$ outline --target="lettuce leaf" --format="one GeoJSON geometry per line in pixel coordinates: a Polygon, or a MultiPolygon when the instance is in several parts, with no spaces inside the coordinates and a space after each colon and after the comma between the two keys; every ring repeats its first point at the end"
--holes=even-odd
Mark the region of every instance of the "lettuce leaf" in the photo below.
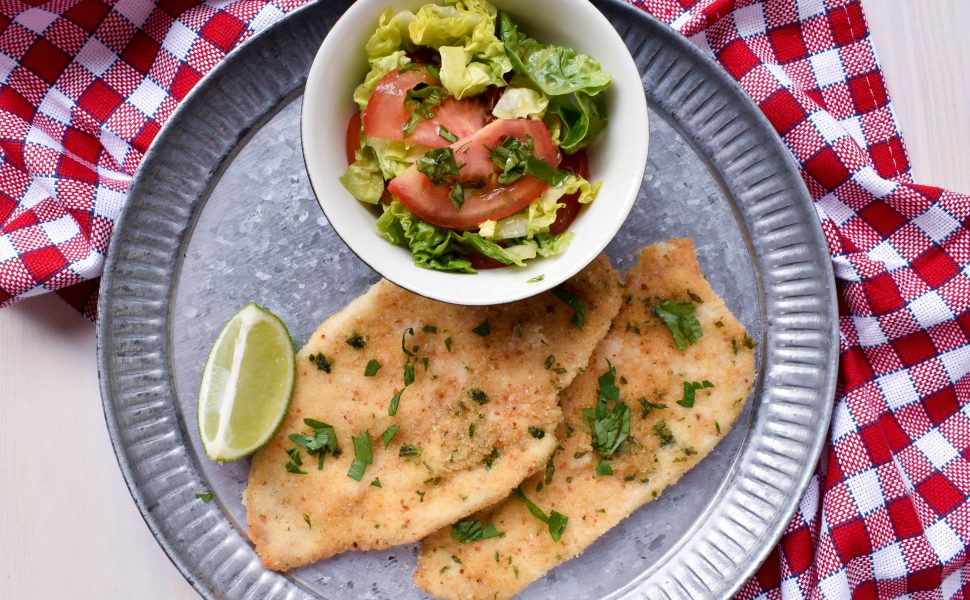
{"type": "Polygon", "coordinates": [[[558,117],[561,124],[559,139],[560,148],[565,152],[571,154],[587,146],[595,135],[606,127],[607,120],[598,98],[594,98],[581,91],[570,95],[557,97],[550,102],[549,113],[558,117]]]}
{"type": "Polygon", "coordinates": [[[408,28],[411,41],[416,45],[437,48],[441,56],[441,83],[451,94],[459,99],[483,93],[489,85],[505,86],[504,75],[513,68],[502,41],[495,35],[497,12],[491,4],[483,0],[448,0],[445,5],[427,4],[420,8],[408,28]]]}
{"type": "Polygon", "coordinates": [[[404,142],[377,138],[367,138],[365,144],[372,149],[380,169],[385,179],[393,179],[413,164],[428,151],[428,147],[418,144],[408,144],[404,142]]]}
{"type": "Polygon", "coordinates": [[[539,90],[550,96],[557,96],[581,92],[594,96],[607,88],[611,82],[611,76],[603,71],[598,63],[592,58],[569,47],[551,44],[545,45],[519,32],[517,27],[506,13],[500,15],[500,28],[502,41],[515,71],[529,78],[539,90]]]}
{"type": "Polygon", "coordinates": [[[385,57],[401,50],[409,50],[413,48],[410,37],[409,30],[410,25],[415,21],[415,15],[410,11],[397,11],[392,8],[388,8],[380,15],[378,26],[366,44],[366,51],[369,59],[373,60],[385,57]]]}
{"type": "Polygon", "coordinates": [[[357,160],[349,166],[345,172],[339,179],[341,183],[358,201],[370,204],[377,204],[385,190],[384,178],[377,159],[372,150],[365,146],[358,151],[356,156],[357,160]]]}
{"type": "Polygon", "coordinates": [[[508,87],[493,108],[492,114],[497,118],[504,119],[529,118],[542,119],[549,104],[549,98],[544,94],[529,88],[521,87],[508,87]]]}
{"type": "Polygon", "coordinates": [[[417,266],[441,271],[467,273],[476,273],[470,261],[460,254],[461,246],[459,241],[460,235],[453,231],[436,227],[423,221],[411,213],[395,199],[384,207],[384,211],[376,223],[377,232],[388,241],[393,244],[409,248],[414,262],[417,266]]]}
{"type": "Polygon", "coordinates": [[[487,240],[509,240],[521,238],[528,240],[548,234],[550,226],[555,222],[558,209],[564,206],[559,200],[564,196],[579,193],[578,203],[587,204],[594,201],[603,182],[597,181],[592,183],[580,176],[572,174],[561,185],[547,188],[539,199],[517,213],[497,221],[486,221],[480,225],[478,234],[487,240]]]}

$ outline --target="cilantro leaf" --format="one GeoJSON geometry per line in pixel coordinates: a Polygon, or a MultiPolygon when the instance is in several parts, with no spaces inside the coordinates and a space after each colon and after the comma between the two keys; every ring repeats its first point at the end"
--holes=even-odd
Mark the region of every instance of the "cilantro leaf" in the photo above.
{"type": "Polygon", "coordinates": [[[367,465],[373,463],[373,457],[371,441],[371,437],[368,430],[352,438],[355,454],[355,458],[347,474],[348,477],[357,481],[361,480],[367,465]]]}
{"type": "Polygon", "coordinates": [[[453,524],[451,528],[451,538],[461,543],[469,543],[497,537],[502,535],[493,524],[483,525],[479,520],[465,520],[453,524]]]}
{"type": "Polygon", "coordinates": [[[380,362],[375,359],[370,359],[367,364],[365,368],[364,375],[367,377],[371,377],[375,376],[382,366],[380,362]]]}
{"type": "Polygon", "coordinates": [[[696,391],[705,388],[713,388],[715,384],[705,379],[703,382],[693,382],[683,381],[683,395],[682,399],[677,401],[678,404],[686,408],[692,408],[694,405],[696,391]]]}
{"type": "Polygon", "coordinates": [[[565,531],[568,521],[568,517],[554,510],[547,516],[537,505],[527,498],[520,488],[515,488],[512,492],[513,497],[525,504],[527,508],[533,516],[547,525],[551,536],[553,540],[558,542],[565,531]]]}
{"type": "Polygon", "coordinates": [[[695,343],[703,334],[700,323],[694,315],[695,305],[691,302],[680,303],[669,300],[665,300],[653,310],[653,314],[665,324],[671,333],[678,349],[685,350],[689,344],[695,343]]]}
{"type": "Polygon", "coordinates": [[[569,292],[563,286],[558,286],[552,290],[553,295],[570,307],[573,311],[573,315],[572,322],[577,328],[582,329],[585,324],[585,320],[586,306],[584,302],[569,292]]]}

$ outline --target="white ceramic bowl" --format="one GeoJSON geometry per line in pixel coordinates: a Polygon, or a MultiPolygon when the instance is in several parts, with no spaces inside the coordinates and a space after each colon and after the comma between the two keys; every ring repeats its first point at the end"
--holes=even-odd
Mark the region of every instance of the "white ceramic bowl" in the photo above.
{"type": "Polygon", "coordinates": [[[645,168],[648,143],[648,112],[639,72],[623,41],[608,20],[586,0],[491,0],[499,10],[506,10],[524,33],[542,42],[570,46],[593,57],[614,80],[606,93],[607,127],[588,148],[591,179],[604,182],[597,199],[585,208],[569,229],[576,235],[566,251],[558,256],[531,260],[527,266],[482,270],[474,275],[438,272],[414,266],[409,250],[388,243],[375,232],[375,216],[348,193],[338,180],[347,167],[344,146],[346,126],[356,108],[351,95],[368,70],[364,46],[376,27],[379,15],[387,8],[416,10],[430,0],[357,0],[337,22],[321,46],[310,69],[302,105],[302,141],[307,172],[318,201],[332,227],[357,256],[387,279],[416,293],[442,301],[466,305],[490,305],[523,299],[554,287],[584,268],[604,249],[622,225],[634,203],[645,168]],[[541,281],[528,283],[541,275],[541,281]]]}

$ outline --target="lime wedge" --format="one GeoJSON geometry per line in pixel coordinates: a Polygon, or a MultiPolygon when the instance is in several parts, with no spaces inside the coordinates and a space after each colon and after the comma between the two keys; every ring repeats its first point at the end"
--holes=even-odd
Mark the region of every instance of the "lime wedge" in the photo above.
{"type": "Polygon", "coordinates": [[[293,387],[295,368],[293,343],[286,327],[277,316],[254,303],[249,303],[229,319],[211,349],[204,369],[199,395],[198,416],[200,433],[207,454],[211,459],[223,462],[237,460],[254,452],[270,439],[285,415],[293,387]]]}

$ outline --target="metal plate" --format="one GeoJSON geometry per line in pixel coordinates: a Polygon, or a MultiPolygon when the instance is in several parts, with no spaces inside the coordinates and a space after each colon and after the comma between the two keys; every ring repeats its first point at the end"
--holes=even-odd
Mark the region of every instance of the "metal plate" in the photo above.
{"type": "MultiPolygon", "coordinates": [[[[201,82],[172,117],[144,159],[115,232],[102,285],[98,350],[104,410],[118,459],[134,499],[159,543],[195,588],[206,598],[423,598],[411,581],[417,545],[342,555],[283,575],[263,569],[247,539],[241,493],[249,469],[246,462],[219,466],[205,458],[197,433],[195,401],[207,350],[226,319],[247,301],[254,300],[280,314],[300,346],[315,327],[378,279],[335,237],[314,199],[304,171],[299,136],[300,90],[317,47],[349,2],[340,0],[306,6],[243,45],[201,82]],[[194,496],[211,490],[215,501],[205,505],[194,496]]],[[[522,598],[724,597],[734,592],[763,560],[789,520],[813,470],[827,429],[836,372],[836,306],[830,261],[814,209],[790,157],[761,113],[719,68],[668,27],[616,0],[595,2],[617,27],[641,70],[652,113],[649,163],[635,208],[608,252],[621,271],[629,267],[644,244],[679,236],[694,238],[705,274],[759,343],[757,388],[737,425],[710,456],[656,501],[626,520],[583,553],[528,588],[522,598]]]]}

